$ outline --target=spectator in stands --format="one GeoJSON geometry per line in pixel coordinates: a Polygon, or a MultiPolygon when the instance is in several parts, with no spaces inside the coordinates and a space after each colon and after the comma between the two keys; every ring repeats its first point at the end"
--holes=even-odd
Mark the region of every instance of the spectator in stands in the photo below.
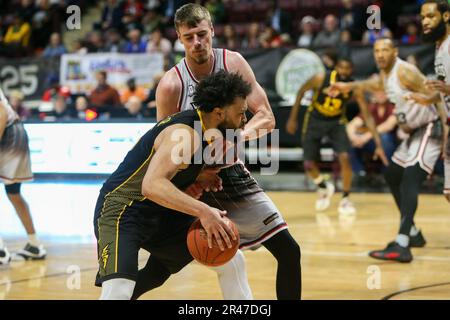
{"type": "Polygon", "coordinates": [[[363,33],[362,43],[366,45],[373,45],[376,41],[377,39],[385,37],[392,38],[393,36],[391,31],[387,28],[383,22],[381,22],[381,29],[377,29],[367,30],[363,33]]]}
{"type": "Polygon", "coordinates": [[[63,96],[67,98],[71,96],[70,90],[69,88],[65,86],[61,86],[59,82],[59,77],[55,74],[50,74],[46,80],[47,84],[46,85],[48,89],[44,91],[42,98],[42,101],[46,102],[50,102],[54,100],[58,96],[63,96]]]}
{"type": "Polygon", "coordinates": [[[37,10],[32,19],[32,26],[33,32],[32,41],[34,48],[45,48],[49,40],[49,36],[52,32],[53,28],[50,14],[50,6],[49,1],[42,0],[37,3],[37,10]]]}
{"type": "Polygon", "coordinates": [[[147,48],[147,42],[142,39],[141,38],[141,33],[139,29],[133,29],[128,32],[128,37],[129,41],[125,44],[124,48],[124,52],[127,53],[145,53],[147,48]]]}
{"type": "Polygon", "coordinates": [[[104,43],[102,35],[102,33],[98,31],[92,31],[88,36],[87,38],[86,45],[87,48],[89,53],[97,53],[104,52],[105,48],[104,47],[104,43]]]}
{"type": "Polygon", "coordinates": [[[96,73],[97,83],[97,87],[93,90],[89,96],[89,101],[91,102],[91,106],[95,108],[100,112],[107,112],[113,109],[121,107],[120,96],[117,90],[111,86],[107,82],[107,73],[104,71],[99,71],[96,73]]]}
{"type": "Polygon", "coordinates": [[[84,54],[88,53],[88,50],[86,46],[84,41],[81,39],[75,39],[72,44],[72,48],[71,53],[80,54],[84,54]]]}
{"type": "Polygon", "coordinates": [[[160,11],[161,9],[161,4],[162,0],[145,0],[144,3],[145,10],[146,9],[150,11],[151,10],[160,11]]]}
{"type": "Polygon", "coordinates": [[[143,104],[141,100],[137,97],[133,95],[125,105],[125,107],[128,112],[128,117],[131,117],[137,119],[142,119],[145,117],[149,117],[148,112],[149,111],[143,108],[142,109],[143,104]]]}
{"type": "Polygon", "coordinates": [[[123,51],[124,44],[122,40],[122,38],[119,32],[115,29],[111,28],[105,32],[105,44],[104,51],[107,52],[113,52],[117,53],[123,51]]]}
{"type": "Polygon", "coordinates": [[[95,26],[96,29],[100,29],[104,31],[113,28],[117,30],[121,30],[123,26],[122,25],[122,19],[124,14],[122,4],[117,0],[108,0],[103,9],[100,23],[96,23],[95,26]]]}
{"type": "Polygon", "coordinates": [[[260,36],[260,27],[259,23],[255,22],[252,22],[249,26],[247,31],[246,33],[246,37],[242,40],[242,44],[241,47],[247,49],[256,49],[261,47],[260,36]]]}
{"type": "Polygon", "coordinates": [[[0,54],[10,57],[22,57],[28,53],[29,44],[31,33],[31,27],[29,23],[24,21],[21,15],[15,14],[13,18],[13,23],[8,28],[3,40],[2,44],[0,48],[0,54]]]}
{"type": "Polygon", "coordinates": [[[31,111],[24,106],[23,103],[24,96],[22,92],[18,90],[14,90],[10,92],[9,99],[10,104],[22,120],[24,120],[30,117],[31,115],[31,111]]]}
{"type": "Polygon", "coordinates": [[[167,23],[172,23],[176,10],[183,5],[187,3],[193,1],[179,0],[166,0],[161,2],[161,12],[163,13],[164,17],[164,21],[167,25],[167,23]]]}
{"type": "Polygon", "coordinates": [[[232,25],[228,24],[224,26],[223,35],[220,42],[219,46],[226,48],[230,50],[236,50],[241,47],[240,46],[240,42],[232,25]]]}
{"type": "Polygon", "coordinates": [[[49,58],[54,57],[58,57],[68,52],[64,45],[61,41],[61,37],[59,33],[53,33],[50,38],[50,42],[48,46],[45,49],[42,55],[44,57],[49,58]]]}
{"type": "Polygon", "coordinates": [[[406,29],[406,34],[404,34],[401,38],[401,43],[409,45],[416,44],[419,42],[418,28],[416,24],[413,22],[411,22],[407,24],[406,29]]]}
{"type": "Polygon", "coordinates": [[[300,27],[301,33],[297,41],[297,46],[307,48],[311,46],[313,42],[314,36],[314,25],[317,21],[311,16],[307,16],[303,17],[300,23],[300,27]]]}
{"type": "Polygon", "coordinates": [[[163,37],[161,29],[157,28],[152,33],[150,37],[150,39],[147,45],[147,52],[151,53],[155,53],[157,52],[161,53],[165,56],[167,56],[171,53],[172,49],[172,45],[170,41],[167,39],[163,37]]]}
{"type": "Polygon", "coordinates": [[[98,115],[95,111],[89,108],[89,102],[87,98],[88,97],[81,95],[83,96],[78,96],[75,101],[75,110],[74,117],[80,119],[90,121],[96,119],[98,115]]]}
{"type": "MultiPolygon", "coordinates": [[[[377,131],[379,132],[384,151],[388,160],[395,151],[396,145],[395,130],[397,122],[395,115],[393,113],[394,105],[388,101],[387,97],[384,91],[380,91],[373,94],[369,106],[369,110],[377,126],[377,131]]],[[[365,125],[362,115],[360,114],[347,124],[347,133],[352,146],[349,154],[353,172],[360,177],[366,176],[366,169],[364,163],[364,154],[368,154],[372,158],[375,148],[375,144],[373,140],[372,135],[365,125]]]]}
{"type": "Polygon", "coordinates": [[[348,30],[342,30],[340,34],[340,40],[337,46],[337,55],[340,57],[344,57],[351,58],[351,50],[352,52],[351,43],[351,32],[348,30]]]}
{"type": "Polygon", "coordinates": [[[127,82],[127,88],[122,92],[120,97],[121,101],[122,104],[126,104],[131,97],[137,97],[142,103],[146,98],[147,96],[146,91],[143,87],[139,86],[136,85],[136,81],[135,78],[130,78],[127,82]]]}
{"type": "Polygon", "coordinates": [[[16,9],[14,11],[20,14],[20,16],[24,19],[22,20],[31,24],[32,20],[33,17],[37,10],[33,0],[20,0],[20,2],[16,9]]]}
{"type": "Polygon", "coordinates": [[[142,21],[143,33],[146,34],[151,34],[155,29],[160,28],[163,26],[163,19],[161,15],[155,10],[150,10],[143,16],[142,21]]]}
{"type": "Polygon", "coordinates": [[[74,113],[69,107],[68,109],[68,103],[67,98],[61,95],[59,95],[54,99],[53,104],[53,111],[49,112],[46,117],[53,117],[57,119],[58,120],[68,120],[74,118],[75,114],[74,113]]]}
{"type": "Polygon", "coordinates": [[[149,92],[147,97],[143,102],[144,107],[149,110],[149,116],[154,117],[156,117],[156,90],[158,86],[160,81],[164,75],[164,71],[154,76],[153,82],[153,86],[151,90],[149,92]]]}
{"type": "Polygon", "coordinates": [[[351,39],[357,40],[361,40],[362,32],[365,28],[365,18],[366,16],[365,9],[362,5],[354,4],[353,0],[342,0],[342,7],[339,18],[340,22],[340,29],[343,30],[345,29],[350,31],[351,35],[351,39]]]}
{"type": "Polygon", "coordinates": [[[268,11],[268,19],[267,24],[271,26],[276,32],[276,33],[281,35],[286,34],[291,36],[292,32],[292,16],[290,12],[279,7],[277,0],[273,0],[275,1],[271,1],[271,5],[268,11]]]}
{"type": "Polygon", "coordinates": [[[223,24],[226,18],[226,12],[225,7],[222,1],[220,0],[207,0],[205,4],[205,6],[211,14],[212,20],[214,24],[223,24]]]}
{"type": "MultiPolygon", "coordinates": [[[[51,31],[61,33],[62,29],[61,30],[62,25],[66,20],[66,15],[67,15],[66,11],[67,7],[68,6],[67,1],[64,1],[50,0],[49,17],[51,24],[51,31]]],[[[72,1],[74,0],[70,0],[68,1],[72,1]]]]}
{"type": "Polygon", "coordinates": [[[282,38],[275,29],[271,26],[266,26],[261,36],[261,44],[263,48],[276,48],[281,47],[283,43],[283,39],[282,38]]]}
{"type": "Polygon", "coordinates": [[[144,7],[141,1],[139,0],[127,0],[124,2],[123,9],[123,13],[122,22],[124,25],[126,30],[136,29],[141,27],[141,19],[144,14],[144,7]]]}
{"type": "Polygon", "coordinates": [[[323,29],[317,35],[313,42],[313,47],[335,47],[339,41],[340,31],[338,27],[338,20],[334,15],[330,14],[325,17],[324,22],[323,29]]]}

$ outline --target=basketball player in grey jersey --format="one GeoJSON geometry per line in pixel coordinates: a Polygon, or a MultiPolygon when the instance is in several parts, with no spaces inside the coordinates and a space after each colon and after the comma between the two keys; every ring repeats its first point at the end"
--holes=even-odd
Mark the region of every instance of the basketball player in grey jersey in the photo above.
{"type": "Polygon", "coordinates": [[[403,141],[394,154],[385,175],[386,180],[394,197],[397,206],[401,214],[400,228],[396,239],[383,250],[370,251],[369,255],[376,259],[404,262],[410,262],[413,258],[409,247],[423,247],[426,242],[421,232],[414,226],[414,217],[417,207],[419,191],[422,183],[432,171],[441,152],[442,142],[442,127],[441,123],[445,117],[445,110],[440,106],[431,105],[424,107],[409,98],[412,93],[426,94],[425,82],[426,77],[414,66],[398,58],[398,51],[392,39],[383,38],[376,41],[374,45],[374,55],[377,65],[380,70],[380,77],[372,79],[350,83],[337,83],[331,89],[340,92],[346,92],[355,88],[366,90],[384,89],[390,99],[395,105],[394,114],[396,115],[398,124],[405,132],[409,133],[409,138],[403,141]]]}
{"type": "Polygon", "coordinates": [[[446,198],[450,203],[450,141],[449,137],[450,113],[450,18],[449,5],[446,0],[427,0],[422,4],[421,11],[421,17],[423,33],[423,39],[428,42],[433,42],[436,44],[435,65],[436,80],[427,80],[425,84],[432,93],[429,96],[417,95],[412,96],[416,101],[425,105],[430,103],[442,101],[447,113],[447,124],[444,136],[444,165],[445,175],[444,194],[446,198]]]}
{"type": "MultiPolygon", "coordinates": [[[[27,203],[21,194],[21,182],[31,180],[33,176],[31,169],[30,153],[28,143],[28,137],[18,116],[9,103],[1,88],[0,91],[0,182],[4,183],[7,196],[14,208],[22,223],[28,235],[28,242],[25,247],[17,252],[17,255],[26,260],[43,259],[46,257],[46,251],[37,238],[30,211],[27,203]]],[[[0,265],[5,265],[9,263],[10,259],[10,254],[0,237],[0,265]]]]}
{"type": "MultiPolygon", "coordinates": [[[[241,249],[263,245],[273,254],[278,263],[276,286],[278,299],[300,299],[301,292],[300,248],[287,229],[287,225],[277,208],[246,169],[241,161],[223,170],[217,174],[209,170],[200,175],[201,183],[189,191],[192,196],[200,198],[204,202],[226,211],[229,218],[237,225],[241,239],[241,249]],[[217,192],[207,192],[210,189],[217,192]]],[[[175,14],[175,25],[178,37],[185,47],[185,58],[177,65],[167,72],[160,82],[156,93],[157,117],[159,121],[176,112],[193,108],[191,98],[198,81],[211,73],[222,69],[240,74],[252,87],[252,91],[248,98],[248,107],[254,116],[246,125],[242,133],[243,137],[249,136],[255,132],[258,137],[274,130],[275,120],[265,92],[258,83],[250,66],[239,53],[223,49],[212,49],[212,39],[214,32],[209,12],[205,7],[195,4],[187,4],[180,8],[175,14]]],[[[217,272],[224,299],[252,299],[252,294],[248,284],[245,267],[245,261],[242,252],[238,251],[235,257],[223,266],[214,268],[217,272]]],[[[151,274],[145,275],[146,269],[151,269],[152,257],[150,257],[147,266],[140,273],[134,296],[138,296],[152,288],[151,274]]]]}

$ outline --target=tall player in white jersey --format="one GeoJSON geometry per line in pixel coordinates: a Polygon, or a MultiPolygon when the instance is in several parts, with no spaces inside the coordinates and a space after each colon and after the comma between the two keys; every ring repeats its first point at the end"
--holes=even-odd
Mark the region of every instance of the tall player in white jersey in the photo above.
{"type": "MultiPolygon", "coordinates": [[[[28,205],[20,193],[21,185],[21,181],[31,180],[32,176],[28,143],[28,138],[18,115],[12,108],[1,89],[0,90],[0,182],[4,182],[7,195],[22,223],[28,235],[28,242],[23,250],[17,251],[17,255],[25,259],[43,259],[46,255],[46,251],[37,239],[33,223],[28,205]]],[[[0,239],[0,265],[5,265],[9,263],[11,257],[1,238],[0,239]]]]}
{"type": "Polygon", "coordinates": [[[437,78],[436,80],[427,80],[425,84],[432,93],[425,97],[415,96],[418,102],[425,104],[442,101],[447,113],[447,124],[445,138],[445,143],[443,155],[444,157],[444,168],[445,174],[444,195],[450,203],[450,140],[448,136],[450,121],[450,18],[449,5],[447,0],[427,0],[422,4],[421,11],[421,17],[423,33],[423,39],[428,42],[433,42],[436,44],[435,63],[435,71],[437,78]]]}
{"type": "Polygon", "coordinates": [[[395,240],[382,250],[371,251],[369,255],[375,259],[405,262],[410,262],[413,258],[409,247],[423,247],[426,242],[420,230],[415,227],[414,216],[417,208],[419,191],[422,183],[432,171],[441,153],[442,143],[442,123],[445,119],[445,112],[441,106],[430,105],[425,107],[410,99],[411,93],[426,94],[427,90],[424,83],[426,78],[416,67],[398,58],[398,51],[392,39],[383,38],[376,41],[374,45],[374,56],[381,75],[377,78],[349,83],[336,83],[332,89],[341,92],[345,92],[356,87],[365,90],[385,90],[391,102],[395,104],[394,114],[396,115],[398,124],[405,132],[409,133],[409,137],[402,142],[392,157],[391,162],[385,173],[385,177],[401,215],[399,232],[395,240]]]}
{"type": "MultiPolygon", "coordinates": [[[[278,263],[276,283],[277,299],[300,299],[301,292],[300,248],[287,229],[287,225],[277,208],[246,169],[241,161],[217,173],[206,170],[196,185],[189,189],[189,193],[208,204],[226,211],[229,218],[237,225],[241,240],[241,249],[264,245],[276,259],[278,263]]],[[[177,112],[194,108],[191,100],[198,81],[211,73],[223,70],[239,73],[252,87],[252,91],[248,98],[248,108],[254,115],[246,125],[242,133],[244,138],[255,131],[258,136],[269,133],[275,127],[275,120],[265,92],[258,83],[250,66],[239,53],[223,49],[212,49],[212,40],[214,31],[209,12],[205,7],[195,4],[187,4],[178,9],[175,16],[175,26],[177,34],[185,49],[185,58],[165,74],[158,86],[156,94],[157,114],[158,121],[177,112]]],[[[214,268],[218,275],[224,299],[253,299],[246,275],[244,255],[239,250],[235,257],[223,266],[214,268]]],[[[146,267],[140,271],[134,294],[137,297],[152,288],[151,272],[152,268],[152,257],[150,257],[146,267]]]]}

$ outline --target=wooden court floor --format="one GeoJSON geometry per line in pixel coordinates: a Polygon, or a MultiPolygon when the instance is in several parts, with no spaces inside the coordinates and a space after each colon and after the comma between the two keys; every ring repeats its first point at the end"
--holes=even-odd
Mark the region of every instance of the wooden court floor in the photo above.
{"type": "MultiPolygon", "coordinates": [[[[339,219],[336,209],[340,195],[335,195],[331,208],[325,212],[318,214],[314,211],[315,193],[269,192],[269,196],[273,199],[289,224],[290,231],[302,248],[303,299],[450,299],[450,207],[441,195],[421,195],[416,221],[428,242],[425,248],[413,249],[414,261],[408,265],[374,260],[366,256],[369,250],[381,248],[394,238],[397,230],[399,215],[389,194],[353,194],[352,198],[358,210],[356,219],[339,219]]],[[[97,299],[101,290],[92,285],[97,269],[96,262],[95,244],[62,243],[55,241],[45,241],[49,256],[45,261],[25,262],[13,262],[9,268],[0,270],[0,299],[97,299]]],[[[163,286],[145,295],[142,299],[222,299],[215,273],[197,263],[192,263],[179,273],[170,278],[163,286]]],[[[249,281],[256,299],[275,299],[275,283],[276,263],[267,250],[262,249],[245,252],[249,281]]],[[[9,244],[11,250],[23,246],[22,241],[9,244]]],[[[144,252],[139,261],[144,263],[146,256],[144,252]]]]}

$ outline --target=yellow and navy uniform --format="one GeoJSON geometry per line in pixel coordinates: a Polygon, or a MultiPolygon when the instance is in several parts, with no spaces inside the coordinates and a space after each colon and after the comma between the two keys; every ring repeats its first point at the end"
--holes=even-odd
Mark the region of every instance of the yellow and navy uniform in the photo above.
{"type": "Polygon", "coordinates": [[[346,104],[351,97],[351,93],[345,94],[341,94],[334,98],[326,94],[326,90],[330,85],[336,82],[348,82],[354,80],[350,78],[345,80],[340,78],[336,70],[326,73],[324,81],[320,89],[316,90],[314,94],[313,100],[305,115],[302,131],[302,145],[304,152],[304,160],[308,160],[315,161],[320,160],[320,148],[323,137],[328,136],[336,153],[346,152],[351,147],[345,130],[345,125],[347,122],[345,115],[346,109],[346,104]]]}
{"type": "Polygon", "coordinates": [[[351,97],[351,93],[341,94],[334,98],[328,95],[323,91],[326,89],[332,84],[336,82],[349,82],[354,80],[352,79],[344,80],[340,78],[336,70],[330,71],[332,72],[327,72],[324,82],[319,90],[315,91],[312,103],[308,111],[313,113],[313,115],[319,117],[323,119],[332,119],[338,117],[345,116],[345,106],[347,102],[351,97]]]}
{"type": "MultiPolygon", "coordinates": [[[[132,280],[136,280],[138,269],[138,252],[141,247],[152,252],[152,255],[159,256],[161,261],[167,263],[169,270],[176,271],[192,260],[185,244],[187,230],[194,219],[194,217],[164,207],[146,198],[141,192],[143,179],[154,152],[154,144],[157,137],[165,128],[177,124],[184,124],[193,128],[196,121],[202,121],[198,110],[190,110],[175,114],[158,123],[142,137],[127,155],[117,169],[107,180],[102,187],[96,206],[94,220],[95,233],[98,240],[98,249],[99,269],[95,285],[100,286],[103,281],[114,278],[126,278],[132,280]],[[180,260],[173,262],[170,258],[174,255],[178,255],[180,260]]],[[[195,154],[186,168],[178,172],[170,181],[178,188],[182,190],[194,183],[204,164],[193,162],[195,154]]],[[[204,140],[197,152],[201,152],[208,144],[204,140]]]]}

